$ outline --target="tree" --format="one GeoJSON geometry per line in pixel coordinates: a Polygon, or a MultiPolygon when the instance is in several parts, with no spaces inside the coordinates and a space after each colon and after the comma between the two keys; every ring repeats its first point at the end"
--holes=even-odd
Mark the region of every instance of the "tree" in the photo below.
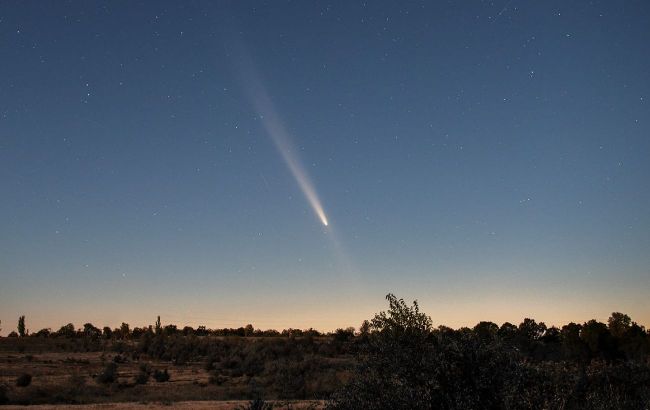
{"type": "Polygon", "coordinates": [[[370,323],[368,320],[364,320],[359,328],[359,333],[362,338],[366,338],[370,333],[370,323]]]}
{"type": "Polygon", "coordinates": [[[163,331],[163,333],[166,335],[172,335],[177,333],[178,331],[177,326],[172,324],[171,324],[164,326],[163,331]]]}
{"type": "Polygon", "coordinates": [[[44,328],[33,334],[32,335],[32,336],[41,337],[45,337],[43,338],[49,337],[51,333],[51,329],[49,328],[44,328]]]}
{"type": "Polygon", "coordinates": [[[352,339],[354,336],[354,328],[349,328],[345,329],[339,328],[335,331],[334,336],[334,340],[338,342],[345,342],[352,339]]]}
{"type": "Polygon", "coordinates": [[[101,330],[90,323],[86,323],[83,327],[83,333],[85,337],[93,339],[97,339],[102,334],[101,330]]]}
{"type": "Polygon", "coordinates": [[[128,339],[130,336],[130,328],[128,324],[123,322],[122,323],[119,330],[120,330],[121,336],[124,339],[128,339]]]}
{"type": "Polygon", "coordinates": [[[519,325],[518,330],[519,335],[529,341],[535,341],[540,339],[543,335],[546,330],[546,325],[542,322],[538,323],[534,320],[529,318],[525,318],[523,322],[519,325]]]}
{"type": "Polygon", "coordinates": [[[25,321],[25,316],[23,315],[19,317],[17,330],[20,337],[22,337],[26,336],[25,321]]]}
{"type": "Polygon", "coordinates": [[[73,324],[72,323],[68,323],[68,324],[61,327],[57,333],[57,336],[60,336],[68,338],[73,338],[75,335],[75,328],[73,324]]]}
{"type": "Polygon", "coordinates": [[[592,357],[601,357],[607,359],[611,359],[616,358],[617,354],[614,340],[611,335],[607,326],[603,323],[594,320],[590,320],[582,326],[582,330],[580,334],[581,339],[585,342],[591,352],[592,357]]]}
{"type": "Polygon", "coordinates": [[[504,322],[498,331],[498,334],[503,340],[510,341],[516,338],[517,332],[517,327],[513,324],[509,322],[504,322]]]}
{"type": "Polygon", "coordinates": [[[371,332],[358,368],[352,381],[334,397],[330,407],[343,409],[360,408],[418,408],[415,397],[428,384],[421,376],[431,373],[428,370],[429,363],[427,359],[431,352],[429,341],[431,333],[432,321],[426,314],[420,312],[416,301],[409,307],[402,299],[398,299],[391,293],[385,297],[389,304],[389,310],[378,313],[370,322],[369,328],[371,332]]]}
{"type": "Polygon", "coordinates": [[[497,335],[499,331],[498,325],[493,322],[481,321],[472,329],[477,335],[480,338],[484,340],[490,340],[494,339],[497,335]]]}
{"type": "Polygon", "coordinates": [[[626,332],[630,327],[632,323],[631,319],[628,315],[618,312],[613,312],[608,320],[608,327],[611,334],[615,337],[620,338],[624,336],[626,332]]]}
{"type": "Polygon", "coordinates": [[[641,361],[650,354],[650,339],[644,328],[633,321],[630,326],[626,331],[624,335],[620,340],[620,348],[628,359],[641,361]]]}

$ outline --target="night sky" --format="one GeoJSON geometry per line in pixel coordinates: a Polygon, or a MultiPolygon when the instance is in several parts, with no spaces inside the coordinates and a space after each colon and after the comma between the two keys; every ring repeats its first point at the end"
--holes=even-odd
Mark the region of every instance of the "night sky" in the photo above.
{"type": "Polygon", "coordinates": [[[520,322],[526,316],[552,324],[607,318],[612,311],[623,311],[641,324],[650,323],[650,1],[540,1],[506,0],[430,2],[183,2],[3,1],[0,5],[0,318],[5,335],[23,313],[30,331],[69,323],[118,326],[122,320],[141,327],[161,315],[163,323],[211,327],[314,328],[325,330],[358,324],[385,307],[386,292],[420,303],[436,324],[473,325],[480,320],[520,322]]]}

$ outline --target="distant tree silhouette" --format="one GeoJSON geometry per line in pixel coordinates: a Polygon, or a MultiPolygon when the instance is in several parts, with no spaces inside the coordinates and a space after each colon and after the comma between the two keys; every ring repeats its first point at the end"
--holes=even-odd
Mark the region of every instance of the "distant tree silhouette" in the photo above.
{"type": "Polygon", "coordinates": [[[613,312],[608,320],[608,329],[612,336],[620,338],[624,337],[627,330],[631,327],[632,323],[631,319],[628,315],[621,313],[617,312],[613,312]]]}
{"type": "Polygon", "coordinates": [[[125,339],[129,339],[131,335],[130,328],[129,324],[122,322],[120,328],[119,327],[121,338],[125,339]]]}
{"type": "Polygon", "coordinates": [[[359,332],[360,336],[365,337],[367,337],[370,333],[371,328],[370,323],[368,320],[364,320],[359,328],[359,332]]]}
{"type": "Polygon", "coordinates": [[[22,337],[26,336],[25,320],[25,316],[23,315],[19,317],[18,324],[17,328],[19,336],[22,337]]]}
{"type": "Polygon", "coordinates": [[[608,326],[595,320],[590,320],[582,326],[580,334],[581,339],[585,342],[590,351],[591,357],[600,357],[606,359],[613,359],[618,357],[615,344],[615,341],[609,331],[608,326]]]}
{"type": "Polygon", "coordinates": [[[650,335],[648,335],[643,327],[633,322],[632,323],[622,336],[618,340],[618,344],[620,349],[628,360],[644,361],[642,360],[650,355],[650,335]]]}
{"type": "Polygon", "coordinates": [[[517,326],[514,325],[508,322],[504,322],[501,326],[498,331],[498,334],[500,338],[507,341],[511,341],[515,339],[517,336],[517,326]]]}
{"type": "Polygon", "coordinates": [[[163,328],[163,334],[167,336],[173,335],[177,333],[178,331],[177,326],[172,324],[168,324],[170,325],[165,325],[163,328]]]}
{"type": "Polygon", "coordinates": [[[97,339],[102,335],[102,331],[101,330],[90,323],[86,323],[83,327],[83,336],[92,339],[97,339]]]}
{"type": "Polygon", "coordinates": [[[71,338],[75,337],[75,328],[73,324],[72,323],[68,323],[68,324],[63,326],[56,332],[58,337],[62,337],[71,338]]]}
{"type": "Polygon", "coordinates": [[[542,322],[538,323],[533,319],[526,318],[523,322],[519,325],[518,330],[522,336],[530,340],[539,340],[543,336],[546,329],[546,325],[542,322]]]}
{"type": "Polygon", "coordinates": [[[32,333],[32,336],[37,337],[46,338],[50,336],[51,334],[51,329],[49,328],[44,328],[35,333],[32,333]]]}
{"type": "Polygon", "coordinates": [[[480,338],[487,341],[492,340],[496,337],[499,331],[499,327],[496,323],[483,321],[477,324],[473,329],[473,330],[477,335],[480,338]]]}

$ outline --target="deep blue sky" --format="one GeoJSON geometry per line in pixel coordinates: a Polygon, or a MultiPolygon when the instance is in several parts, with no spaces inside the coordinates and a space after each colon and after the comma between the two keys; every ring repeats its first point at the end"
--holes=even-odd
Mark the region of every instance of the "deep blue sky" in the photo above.
{"type": "Polygon", "coordinates": [[[0,314],[5,334],[19,315],[26,314],[32,331],[69,322],[117,325],[122,320],[141,326],[162,314],[164,322],[209,326],[316,327],[326,330],[358,323],[383,307],[386,292],[418,301],[437,323],[468,326],[480,320],[517,321],[529,316],[552,323],[606,318],[612,310],[624,311],[641,323],[650,324],[650,46],[650,3],[646,1],[542,1],[442,2],[38,2],[4,1],[0,6],[0,314]],[[331,224],[322,226],[273,142],[247,89],[255,71],[294,147],[292,154],[308,173],[331,224]]]}

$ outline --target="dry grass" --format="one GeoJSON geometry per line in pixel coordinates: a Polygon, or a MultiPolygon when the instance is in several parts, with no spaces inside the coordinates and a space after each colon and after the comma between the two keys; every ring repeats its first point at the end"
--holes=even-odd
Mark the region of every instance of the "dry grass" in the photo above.
{"type": "MultiPolygon", "coordinates": [[[[274,388],[277,382],[270,373],[256,375],[236,374],[227,371],[221,376],[219,384],[210,382],[215,372],[206,370],[205,361],[196,361],[175,365],[169,362],[152,360],[143,355],[134,359],[130,355],[107,351],[84,352],[47,350],[62,350],[54,345],[55,341],[33,343],[23,350],[14,346],[5,338],[0,345],[0,385],[6,386],[6,394],[12,404],[38,405],[42,408],[64,408],[71,405],[93,408],[149,408],[168,407],[172,402],[174,407],[191,408],[234,408],[245,404],[254,397],[261,397],[265,399],[285,399],[274,388]],[[111,383],[100,383],[97,376],[101,374],[109,363],[117,363],[117,379],[111,383]],[[136,383],[136,376],[141,373],[141,364],[146,364],[152,374],[144,385],[136,383]],[[157,382],[153,379],[153,371],[166,369],[170,376],[169,382],[157,382]],[[24,373],[32,376],[31,384],[26,387],[18,387],[15,380],[24,373]]],[[[321,376],[316,379],[305,380],[306,398],[314,397],[311,392],[322,391],[324,385],[346,379],[346,372],[329,369],[327,363],[332,362],[334,367],[340,367],[341,358],[322,358],[325,367],[321,376]]],[[[318,402],[301,401],[292,403],[289,408],[313,408],[318,402]]],[[[317,393],[316,398],[327,397],[317,393]]],[[[267,366],[276,364],[267,362],[267,366]]]]}
{"type": "MultiPolygon", "coordinates": [[[[139,409],[167,409],[171,408],[178,409],[203,409],[226,410],[238,409],[247,405],[248,401],[183,401],[185,402],[164,403],[160,402],[148,403],[135,403],[131,402],[81,405],[40,405],[30,406],[30,408],[42,410],[57,409],[114,409],[118,410],[139,409]]],[[[304,400],[302,401],[270,401],[276,409],[280,409],[287,408],[296,410],[307,409],[320,409],[324,408],[324,401],[314,401],[304,400]]],[[[5,409],[24,409],[24,406],[6,406],[5,409]]]]}

